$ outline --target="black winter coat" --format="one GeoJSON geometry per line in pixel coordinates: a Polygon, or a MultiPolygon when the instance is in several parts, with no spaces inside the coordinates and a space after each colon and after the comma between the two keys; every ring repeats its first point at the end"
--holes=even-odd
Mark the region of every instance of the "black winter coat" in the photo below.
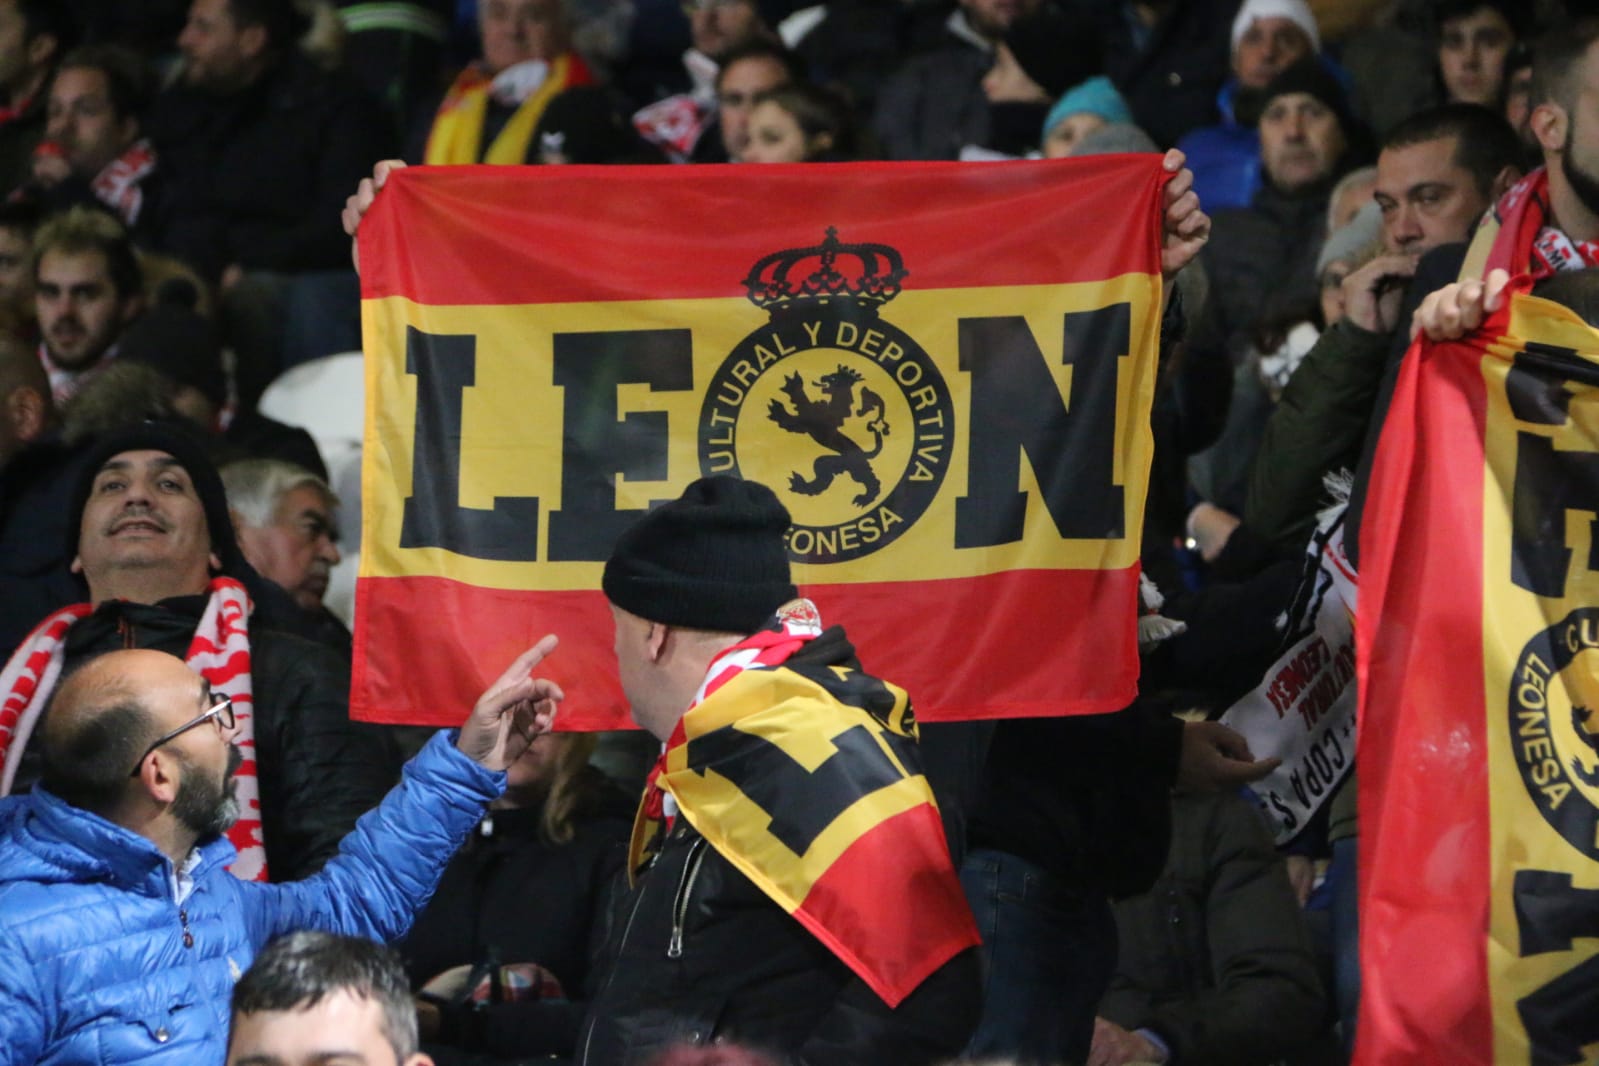
{"type": "Polygon", "coordinates": [[[1326,1020],[1325,1000],[1304,919],[1259,813],[1239,794],[1181,795],[1173,801],[1174,830],[1169,860],[1151,892],[1115,906],[1120,945],[1117,971],[1099,1012],[1126,1029],[1150,1028],[1171,1047],[1173,1061],[1189,1066],[1265,1066],[1310,1042],[1326,1020]]]}
{"type": "Polygon", "coordinates": [[[233,263],[249,269],[286,272],[347,269],[350,243],[339,222],[344,201],[377,161],[397,154],[398,138],[388,117],[345,78],[324,72],[297,55],[285,59],[248,88],[223,98],[180,85],[158,98],[146,128],[159,153],[164,190],[159,219],[151,219],[159,249],[182,257],[212,280],[233,263]]]}
{"type": "Polygon", "coordinates": [[[961,952],[926,980],[893,1010],[810,932],[786,913],[680,817],[656,860],[613,918],[608,973],[594,999],[573,1061],[581,1066],[634,1066],[673,1044],[706,1044],[721,1038],[760,1049],[793,1066],[915,1066],[958,1055],[975,1028],[981,1003],[976,951],[961,952]]]}
{"type": "MultiPolygon", "coordinates": [[[[979,962],[974,948],[959,953],[932,974],[896,1008],[891,1008],[812,934],[721,855],[681,816],[652,864],[615,906],[605,952],[607,972],[593,1000],[573,1061],[581,1066],[632,1066],[677,1043],[704,1044],[721,1038],[765,1050],[787,1066],[919,1066],[959,1055],[976,1026],[981,1005],[979,962]]],[[[789,662],[794,666],[856,665],[852,647],[835,626],[789,662]]]]}
{"type": "MultiPolygon", "coordinates": [[[[319,870],[336,852],[339,844],[360,816],[375,806],[398,779],[398,764],[385,734],[377,727],[348,720],[349,665],[328,650],[303,639],[266,628],[252,627],[250,637],[256,759],[269,873],[274,881],[300,880],[319,870]]],[[[184,657],[206,604],[205,595],[172,598],[153,605],[108,600],[69,630],[64,657],[67,671],[93,655],[125,648],[151,648],[184,657]]],[[[34,742],[24,756],[24,774],[38,753],[34,742]]],[[[35,760],[29,783],[38,776],[35,760]]]]}
{"type": "MultiPolygon", "coordinates": [[[[511,1061],[551,1054],[570,1055],[578,1032],[591,980],[590,961],[597,949],[612,881],[623,871],[633,808],[614,786],[595,781],[586,813],[578,816],[572,841],[553,845],[539,834],[543,808],[492,811],[447,867],[432,898],[399,948],[415,988],[454,966],[537,963],[560,979],[566,999],[507,1002],[455,1012],[440,1043],[486,1056],[472,1061],[511,1061]]],[[[441,1065],[457,1061],[450,1049],[428,1048],[441,1065]]]]}

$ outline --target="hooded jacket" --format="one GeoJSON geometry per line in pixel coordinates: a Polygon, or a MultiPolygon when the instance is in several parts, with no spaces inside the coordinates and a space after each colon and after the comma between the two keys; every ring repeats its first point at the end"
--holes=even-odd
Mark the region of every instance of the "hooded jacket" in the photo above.
{"type": "Polygon", "coordinates": [[[0,801],[0,1064],[220,1063],[226,1046],[231,988],[266,942],[278,934],[309,928],[386,940],[400,936],[434,889],[440,869],[504,785],[505,776],[483,769],[454,749],[451,734],[439,734],[406,768],[404,779],[373,816],[364,819],[323,872],[301,883],[274,885],[238,881],[224,869],[235,853],[225,839],[215,838],[199,846],[188,872],[194,887],[181,904],[174,899],[174,865],[151,841],[41,790],[0,801]]]}

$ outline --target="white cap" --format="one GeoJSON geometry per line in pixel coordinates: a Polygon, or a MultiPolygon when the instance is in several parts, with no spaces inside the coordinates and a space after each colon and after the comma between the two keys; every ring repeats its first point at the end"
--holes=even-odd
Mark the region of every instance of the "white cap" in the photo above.
{"type": "Polygon", "coordinates": [[[1246,0],[1239,9],[1232,25],[1231,38],[1232,47],[1235,51],[1240,41],[1251,25],[1259,19],[1275,17],[1289,19],[1301,28],[1309,38],[1313,51],[1319,53],[1321,49],[1319,30],[1313,13],[1305,0],[1246,0]]]}

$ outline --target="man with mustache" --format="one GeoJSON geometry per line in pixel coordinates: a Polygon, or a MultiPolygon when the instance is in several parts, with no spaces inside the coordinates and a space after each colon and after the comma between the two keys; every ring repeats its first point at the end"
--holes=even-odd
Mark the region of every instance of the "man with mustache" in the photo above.
{"type": "MultiPolygon", "coordinates": [[[[223,831],[246,806],[239,776],[247,708],[177,658],[148,649],[116,650],[85,664],[62,682],[42,731],[45,775],[33,793],[0,804],[0,1062],[221,1063],[227,1046],[230,990],[269,939],[298,930],[316,929],[382,940],[397,939],[434,889],[440,870],[506,785],[505,770],[549,724],[562,690],[530,673],[556,643],[548,636],[524,654],[481,696],[459,730],[438,733],[406,767],[404,780],[352,834],[325,871],[294,884],[249,884],[223,869],[236,855],[223,831]]],[[[165,522],[126,517],[112,526],[141,526],[144,540],[165,522]]],[[[148,543],[124,556],[154,557],[148,543]]]]}
{"type": "Polygon", "coordinates": [[[330,571],[340,561],[339,532],[334,516],[340,501],[324,479],[296,465],[276,459],[248,459],[226,464],[220,472],[227,495],[229,508],[245,558],[262,576],[284,589],[305,616],[308,635],[326,634],[325,642],[346,654],[350,653],[351,633],[324,605],[330,571]]]}
{"type": "Polygon", "coordinates": [[[131,244],[121,224],[101,211],[79,206],[43,224],[34,240],[34,276],[35,306],[40,335],[40,357],[48,372],[56,404],[67,402],[85,378],[113,356],[119,334],[143,309],[141,272],[131,244]]]}
{"type": "Polygon", "coordinates": [[[231,869],[246,879],[291,880],[309,875],[329,860],[358,817],[376,804],[393,780],[395,762],[385,733],[347,718],[348,658],[291,632],[293,606],[283,592],[260,578],[241,553],[219,477],[196,440],[175,425],[147,422],[108,436],[87,452],[73,496],[70,528],[76,532],[71,570],[86,581],[89,601],[63,608],[44,619],[0,672],[0,795],[32,786],[44,771],[41,738],[48,738],[52,694],[61,675],[112,648],[153,648],[184,660],[236,703],[247,760],[240,781],[241,817],[229,835],[241,855],[231,869]]]}

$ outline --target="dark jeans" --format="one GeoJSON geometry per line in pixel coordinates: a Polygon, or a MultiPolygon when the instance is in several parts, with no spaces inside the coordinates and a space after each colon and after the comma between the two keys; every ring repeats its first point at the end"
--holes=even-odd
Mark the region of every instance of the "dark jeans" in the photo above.
{"type": "Polygon", "coordinates": [[[973,849],[964,860],[960,876],[983,939],[984,991],[983,1016],[968,1048],[969,1056],[1010,1056],[1024,1066],[1084,1062],[1089,1053],[1098,1003],[1108,986],[1116,963],[1117,937],[1113,914],[1103,894],[1076,891],[1043,869],[1015,856],[987,849],[973,849]]]}
{"type": "Polygon", "coordinates": [[[1342,1039],[1346,1051],[1352,1054],[1356,1027],[1361,980],[1359,967],[1358,916],[1356,897],[1358,836],[1333,841],[1332,858],[1326,879],[1331,888],[1331,914],[1335,980],[1335,997],[1342,1039]]]}

